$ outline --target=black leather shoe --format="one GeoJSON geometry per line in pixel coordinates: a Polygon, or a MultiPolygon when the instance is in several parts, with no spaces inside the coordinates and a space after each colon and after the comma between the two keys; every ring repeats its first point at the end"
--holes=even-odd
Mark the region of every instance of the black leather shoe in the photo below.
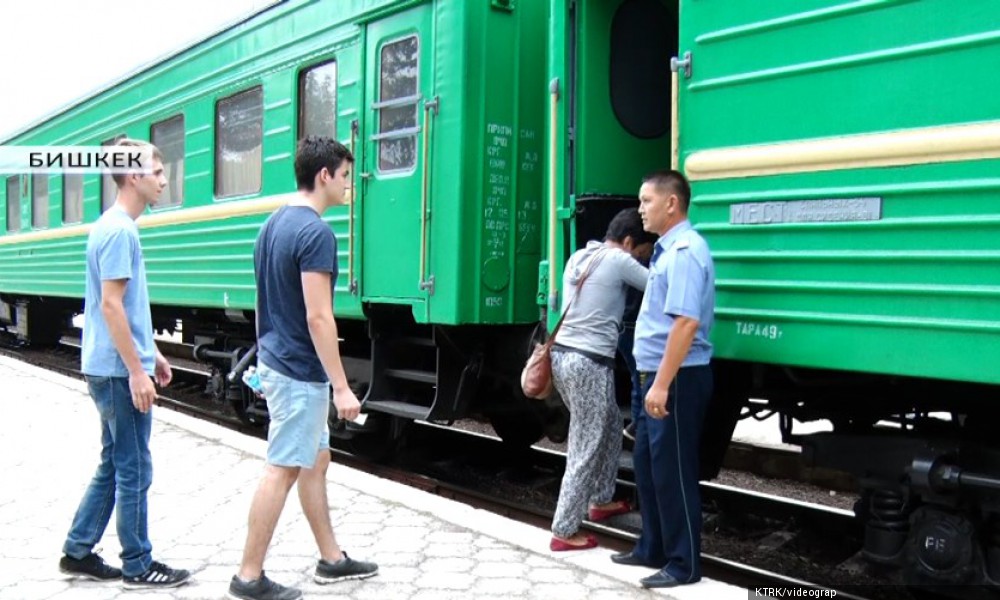
{"type": "Polygon", "coordinates": [[[611,555],[612,562],[623,565],[634,566],[647,566],[647,564],[644,560],[637,556],[632,552],[624,552],[622,553],[618,553],[611,555]]]}
{"type": "Polygon", "coordinates": [[[645,588],[667,588],[677,586],[682,584],[678,580],[664,570],[661,570],[652,575],[641,579],[640,584],[645,588]]]}

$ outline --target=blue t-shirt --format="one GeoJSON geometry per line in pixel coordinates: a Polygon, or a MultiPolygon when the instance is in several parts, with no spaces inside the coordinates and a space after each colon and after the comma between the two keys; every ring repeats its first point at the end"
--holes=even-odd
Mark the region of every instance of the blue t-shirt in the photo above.
{"type": "Polygon", "coordinates": [[[259,358],[267,366],[294,380],[312,382],[327,382],[328,378],[316,353],[308,328],[301,276],[302,272],[325,272],[331,274],[331,298],[333,294],[338,271],[336,239],[331,229],[312,208],[305,206],[284,206],[272,214],[262,228],[255,243],[254,260],[257,291],[257,329],[259,358]]]}
{"type": "Polygon", "coordinates": [[[146,276],[137,226],[132,218],[118,205],[114,205],[99,218],[89,233],[86,252],[86,278],[81,370],[85,375],[127,377],[128,371],[112,340],[101,309],[102,297],[102,281],[127,279],[123,303],[133,341],[144,370],[150,375],[154,374],[156,348],[154,343],[146,276]]]}
{"type": "Polygon", "coordinates": [[[658,369],[664,354],[667,340],[676,316],[682,316],[697,320],[699,325],[687,355],[682,362],[682,367],[708,365],[712,356],[712,346],[708,339],[714,320],[715,292],[715,275],[714,266],[707,243],[692,227],[686,219],[672,228],[655,243],[650,265],[648,281],[636,325],[635,340],[633,351],[638,370],[652,372],[658,369]]]}

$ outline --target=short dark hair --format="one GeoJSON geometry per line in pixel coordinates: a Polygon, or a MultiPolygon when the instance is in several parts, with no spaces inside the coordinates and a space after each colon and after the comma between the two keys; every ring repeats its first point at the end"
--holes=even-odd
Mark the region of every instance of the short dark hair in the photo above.
{"type": "Polygon", "coordinates": [[[690,185],[686,177],[678,171],[665,169],[656,171],[647,175],[643,179],[643,183],[650,183],[654,185],[660,193],[671,193],[677,195],[681,205],[682,210],[687,213],[690,205],[691,191],[690,185]]]}
{"type": "Polygon", "coordinates": [[[314,190],[315,177],[324,167],[333,175],[343,162],[354,163],[354,158],[351,152],[343,144],[329,137],[313,136],[307,136],[298,142],[294,165],[295,175],[298,189],[310,192],[314,190]]]}
{"type": "Polygon", "coordinates": [[[645,243],[655,243],[657,239],[657,235],[644,231],[642,220],[636,208],[628,208],[618,212],[610,222],[604,240],[623,243],[627,237],[631,237],[635,245],[639,245],[645,243]]]}
{"type": "MultiPolygon", "coordinates": [[[[162,163],[164,160],[162,153],[156,146],[146,141],[127,138],[122,138],[113,144],[114,146],[131,147],[144,149],[151,148],[151,155],[154,160],[158,160],[162,163]]],[[[128,173],[122,173],[113,173],[111,176],[116,185],[120,189],[124,184],[128,173]]]]}

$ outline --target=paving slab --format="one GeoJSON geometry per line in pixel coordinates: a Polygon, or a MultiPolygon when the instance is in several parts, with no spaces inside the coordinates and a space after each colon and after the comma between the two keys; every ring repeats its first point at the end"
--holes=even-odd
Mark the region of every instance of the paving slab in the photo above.
{"type": "MultiPolygon", "coordinates": [[[[0,356],[4,421],[0,442],[0,600],[198,600],[223,598],[242,553],[249,505],[264,463],[266,442],[163,408],[155,407],[151,447],[155,473],[149,497],[149,531],[154,558],[194,572],[192,583],[172,590],[142,591],[123,590],[120,582],[98,583],[69,578],[57,570],[62,544],[79,501],[97,465],[100,451],[99,418],[83,382],[0,356]]],[[[331,516],[341,546],[355,557],[379,563],[381,573],[372,579],[319,586],[310,579],[318,555],[308,526],[294,494],[290,495],[265,563],[269,577],[284,584],[300,586],[306,598],[375,600],[530,599],[605,600],[615,598],[673,598],[684,600],[747,598],[745,589],[710,580],[671,590],[643,590],[636,582],[651,571],[612,564],[607,548],[560,554],[548,550],[550,532],[340,465],[332,463],[327,477],[331,516]]],[[[120,550],[113,519],[100,545],[104,559],[117,566],[120,550]]]]}

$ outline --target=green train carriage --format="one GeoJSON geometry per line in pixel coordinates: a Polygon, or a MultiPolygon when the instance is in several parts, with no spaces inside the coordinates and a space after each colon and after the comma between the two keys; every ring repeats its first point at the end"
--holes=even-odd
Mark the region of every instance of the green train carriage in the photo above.
{"type": "MultiPolygon", "coordinates": [[[[332,134],[353,149],[358,158],[351,206],[329,210],[326,216],[342,247],[334,302],[346,353],[362,360],[349,375],[368,396],[369,428],[392,429],[415,417],[445,422],[472,412],[489,418],[504,437],[523,444],[540,438],[546,419],[564,429],[563,413],[526,400],[517,393],[518,367],[503,358],[523,351],[540,314],[535,298],[541,245],[543,108],[533,97],[544,85],[545,5],[528,2],[513,10],[507,2],[434,2],[357,0],[283,2],[141,71],[8,139],[5,144],[102,144],[124,136],[151,140],[164,148],[173,197],[139,220],[156,327],[170,331],[180,319],[185,341],[198,344],[198,357],[214,363],[220,375],[215,393],[232,401],[246,418],[263,420],[265,407],[223,376],[237,368],[253,344],[252,243],[263,220],[293,192],[292,160],[297,137],[312,132],[332,134]],[[496,40],[511,40],[499,53],[496,40]]],[[[59,176],[9,176],[4,187],[5,219],[0,225],[0,319],[34,342],[52,341],[66,328],[83,295],[84,245],[89,226],[114,197],[108,179],[93,175],[78,180],[59,176]]]]}
{"type": "MultiPolygon", "coordinates": [[[[711,245],[717,271],[717,305],[713,335],[717,387],[703,437],[702,475],[714,478],[737,419],[778,411],[784,440],[799,445],[814,464],[854,473],[863,490],[856,511],[865,526],[864,557],[882,566],[900,568],[907,584],[997,584],[1000,580],[1000,447],[996,444],[1000,347],[1000,124],[995,82],[982,67],[1000,63],[1000,5],[986,0],[956,4],[941,0],[791,0],[774,2],[689,0],[550,0],[549,101],[555,163],[547,182],[552,218],[548,257],[558,273],[568,252],[597,234],[608,216],[636,195],[642,170],[674,164],[692,179],[692,220],[711,245]],[[833,430],[807,435],[794,431],[794,421],[830,420],[833,430]],[[662,35],[628,39],[631,22],[658,29],[662,35]]],[[[551,281],[545,295],[554,307],[560,290],[551,281]]],[[[985,588],[960,587],[952,590],[964,598],[985,588]]]]}

